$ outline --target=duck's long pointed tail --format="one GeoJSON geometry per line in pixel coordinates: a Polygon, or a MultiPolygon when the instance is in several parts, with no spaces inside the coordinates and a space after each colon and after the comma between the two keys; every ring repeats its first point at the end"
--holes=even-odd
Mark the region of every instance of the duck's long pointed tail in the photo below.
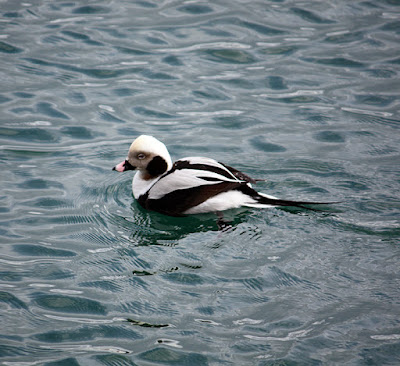
{"type": "Polygon", "coordinates": [[[327,205],[336,203],[340,202],[321,202],[299,201],[287,200],[276,198],[276,197],[257,192],[257,196],[252,196],[255,201],[254,203],[245,204],[249,207],[255,207],[260,208],[267,207],[280,206],[297,207],[307,209],[313,209],[307,206],[320,205],[327,205]]]}

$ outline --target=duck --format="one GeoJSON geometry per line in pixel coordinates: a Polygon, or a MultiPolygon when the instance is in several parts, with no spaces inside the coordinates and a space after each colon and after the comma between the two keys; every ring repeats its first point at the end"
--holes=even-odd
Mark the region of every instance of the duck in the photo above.
{"type": "Polygon", "coordinates": [[[303,208],[307,205],[318,205],[326,203],[284,200],[257,191],[251,186],[259,181],[232,167],[208,157],[186,157],[173,162],[165,144],[152,136],[146,135],[141,135],[132,142],[126,159],[111,169],[119,172],[123,172],[131,170],[136,171],[132,181],[132,188],[133,196],[142,207],[150,211],[155,211],[165,215],[174,216],[183,216],[195,214],[214,213],[220,214],[224,211],[241,207],[258,208],[267,208],[279,206],[291,206],[303,208]]]}

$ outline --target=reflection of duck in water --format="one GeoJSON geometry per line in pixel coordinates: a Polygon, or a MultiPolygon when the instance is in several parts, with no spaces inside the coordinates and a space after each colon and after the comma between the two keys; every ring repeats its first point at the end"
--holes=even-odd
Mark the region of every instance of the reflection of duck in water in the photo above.
{"type": "Polygon", "coordinates": [[[189,157],[177,160],[173,165],[167,147],[153,136],[142,135],[134,140],[129,150],[127,159],[114,167],[113,170],[120,172],[131,170],[138,170],[132,181],[132,189],[135,199],[146,209],[159,212],[167,215],[174,216],[212,212],[218,212],[243,206],[248,207],[264,208],[274,206],[290,206],[301,207],[308,204],[321,204],[314,202],[303,202],[283,200],[255,191],[250,185],[257,182],[240,171],[209,158],[201,157],[189,157]]]}

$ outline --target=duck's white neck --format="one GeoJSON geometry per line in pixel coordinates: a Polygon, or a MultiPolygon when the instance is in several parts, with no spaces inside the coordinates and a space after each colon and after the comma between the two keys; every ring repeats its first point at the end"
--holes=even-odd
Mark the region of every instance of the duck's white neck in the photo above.
{"type": "Polygon", "coordinates": [[[133,178],[132,183],[132,191],[135,198],[136,199],[138,199],[141,195],[145,194],[148,190],[160,177],[157,177],[149,179],[145,172],[141,171],[137,171],[133,178]],[[144,178],[146,177],[147,179],[144,178]]]}

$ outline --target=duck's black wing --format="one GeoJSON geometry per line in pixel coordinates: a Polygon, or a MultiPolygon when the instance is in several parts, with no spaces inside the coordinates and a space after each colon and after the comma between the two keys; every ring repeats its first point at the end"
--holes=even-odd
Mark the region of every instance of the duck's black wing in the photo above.
{"type": "Polygon", "coordinates": [[[138,201],[144,208],[173,216],[181,216],[186,211],[221,193],[238,189],[242,186],[247,184],[247,180],[240,180],[223,165],[212,159],[197,157],[191,157],[176,161],[171,170],[161,177],[145,194],[138,198],[138,201]]]}
{"type": "Polygon", "coordinates": [[[264,181],[261,179],[254,179],[242,172],[232,167],[227,165],[220,162],[220,164],[230,171],[230,173],[234,175],[237,179],[248,182],[249,183],[255,184],[259,181],[264,181]]]}

